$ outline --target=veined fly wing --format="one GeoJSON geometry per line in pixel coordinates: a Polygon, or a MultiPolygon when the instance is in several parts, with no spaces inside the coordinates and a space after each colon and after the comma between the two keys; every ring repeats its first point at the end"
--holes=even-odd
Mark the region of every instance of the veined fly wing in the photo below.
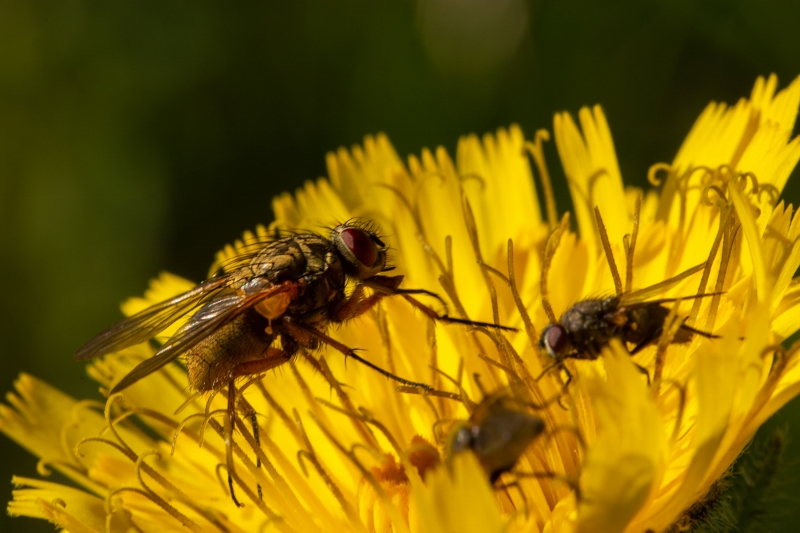
{"type": "Polygon", "coordinates": [[[229,276],[208,279],[192,289],[171,299],[153,305],[121,321],[98,334],[79,349],[75,356],[75,360],[85,360],[119,351],[123,349],[149,340],[194,309],[210,299],[221,289],[225,287],[229,280],[229,276]]]}
{"type": "Polygon", "coordinates": [[[683,280],[701,271],[705,268],[706,263],[704,262],[676,275],[668,279],[653,285],[624,294],[620,295],[620,305],[627,306],[634,302],[643,302],[647,300],[652,300],[652,296],[662,293],[683,280]]]}
{"type": "Polygon", "coordinates": [[[186,352],[211,335],[221,327],[246,310],[271,297],[291,289],[287,284],[281,284],[260,292],[246,296],[236,292],[223,293],[208,303],[201,309],[151,357],[141,362],[118,382],[111,390],[111,395],[128,387],[137,381],[159,369],[182,354],[186,352]]]}

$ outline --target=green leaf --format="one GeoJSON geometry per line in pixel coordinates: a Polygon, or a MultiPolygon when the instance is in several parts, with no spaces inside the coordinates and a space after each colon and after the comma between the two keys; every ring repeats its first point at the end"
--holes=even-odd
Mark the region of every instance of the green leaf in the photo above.
{"type": "Polygon", "coordinates": [[[693,533],[726,533],[730,532],[745,533],[762,533],[773,529],[768,527],[769,520],[774,513],[774,503],[780,500],[781,475],[786,473],[784,452],[787,441],[787,427],[781,427],[766,436],[756,438],[734,464],[726,475],[715,483],[704,498],[688,509],[667,531],[674,533],[686,531],[693,533]]]}

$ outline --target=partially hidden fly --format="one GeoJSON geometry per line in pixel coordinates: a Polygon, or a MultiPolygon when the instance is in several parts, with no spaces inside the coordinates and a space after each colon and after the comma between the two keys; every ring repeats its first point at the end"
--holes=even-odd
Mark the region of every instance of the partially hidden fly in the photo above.
{"type": "Polygon", "coordinates": [[[503,473],[511,471],[525,451],[545,430],[545,424],[542,418],[528,412],[522,403],[505,393],[496,393],[488,396],[478,404],[468,420],[456,422],[450,430],[446,447],[447,455],[452,456],[469,450],[473,452],[493,485],[503,473]]]}
{"type": "MultiPolygon", "coordinates": [[[[546,406],[529,401],[529,394],[524,387],[516,386],[501,387],[486,395],[480,382],[478,374],[474,374],[476,385],[485,397],[477,404],[469,400],[460,384],[460,379],[456,380],[436,369],[440,373],[459,386],[460,392],[456,393],[442,390],[423,390],[406,387],[397,387],[401,392],[440,397],[461,402],[471,412],[466,420],[439,419],[434,425],[433,432],[437,435],[436,428],[441,422],[452,422],[447,432],[444,448],[446,462],[451,469],[456,456],[471,452],[477,460],[491,484],[497,489],[505,489],[517,483],[508,485],[498,482],[504,473],[513,473],[515,478],[529,478],[548,479],[565,483],[580,497],[580,488],[576,481],[564,475],[545,470],[524,472],[516,469],[517,463],[530,446],[545,435],[551,437],[561,431],[567,430],[574,433],[581,448],[586,448],[579,429],[567,426],[547,427],[544,415],[534,414],[545,411],[546,406]]],[[[424,453],[424,447],[419,450],[424,453]]]]}

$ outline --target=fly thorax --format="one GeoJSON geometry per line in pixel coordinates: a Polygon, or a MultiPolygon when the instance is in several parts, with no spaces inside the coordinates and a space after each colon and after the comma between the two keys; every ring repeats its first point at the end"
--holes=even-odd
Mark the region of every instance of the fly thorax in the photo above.
{"type": "Polygon", "coordinates": [[[274,242],[266,248],[253,259],[250,266],[253,276],[264,277],[275,283],[301,277],[307,268],[307,260],[300,247],[293,238],[289,238],[274,242]]]}

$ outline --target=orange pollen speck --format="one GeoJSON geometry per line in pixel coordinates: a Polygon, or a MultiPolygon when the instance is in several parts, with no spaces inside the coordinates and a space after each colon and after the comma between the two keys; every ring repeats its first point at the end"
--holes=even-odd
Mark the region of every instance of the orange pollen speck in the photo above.
{"type": "Polygon", "coordinates": [[[408,457],[411,464],[416,467],[420,476],[424,479],[427,472],[441,463],[441,458],[437,449],[421,436],[418,435],[413,437],[411,441],[412,445],[408,457]]]}
{"type": "MultiPolygon", "coordinates": [[[[437,449],[421,436],[414,436],[411,441],[411,446],[408,451],[408,462],[415,467],[420,475],[423,479],[428,471],[441,463],[441,458],[437,449]]],[[[408,482],[408,478],[402,465],[390,454],[386,454],[385,459],[382,465],[371,469],[371,473],[379,483],[395,485],[404,484],[408,482]]]]}
{"type": "Polygon", "coordinates": [[[371,473],[380,484],[402,484],[407,483],[408,479],[402,466],[395,458],[394,455],[386,454],[385,459],[382,465],[371,469],[371,473]]]}

